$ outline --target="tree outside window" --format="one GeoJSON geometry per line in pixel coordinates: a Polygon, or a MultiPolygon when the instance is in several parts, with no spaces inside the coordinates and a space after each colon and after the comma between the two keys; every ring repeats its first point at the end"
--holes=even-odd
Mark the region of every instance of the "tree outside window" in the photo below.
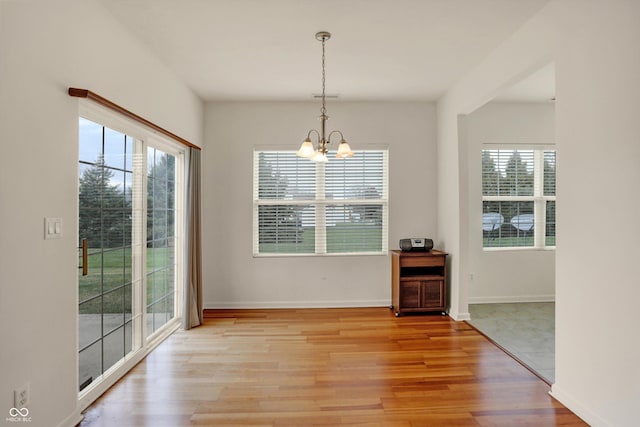
{"type": "Polygon", "coordinates": [[[502,247],[535,247],[539,248],[555,246],[555,151],[540,149],[483,149],[482,154],[483,224],[483,248],[502,247]]]}

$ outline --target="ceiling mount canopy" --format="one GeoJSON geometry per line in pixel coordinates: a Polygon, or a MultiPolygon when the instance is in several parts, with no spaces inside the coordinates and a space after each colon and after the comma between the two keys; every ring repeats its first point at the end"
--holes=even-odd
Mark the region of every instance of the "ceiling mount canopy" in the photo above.
{"type": "Polygon", "coordinates": [[[315,36],[317,40],[323,42],[331,38],[331,34],[329,32],[325,31],[318,31],[315,36]]]}
{"type": "Polygon", "coordinates": [[[336,156],[338,158],[345,158],[352,157],[354,154],[340,130],[332,130],[325,138],[326,130],[326,122],[329,118],[326,113],[325,72],[325,42],[330,39],[331,35],[328,31],[320,31],[315,34],[316,39],[322,43],[322,103],[320,119],[321,124],[320,132],[313,128],[309,131],[300,148],[297,153],[298,156],[305,157],[317,162],[328,162],[327,154],[328,150],[327,146],[330,142],[332,135],[337,134],[341,137],[336,156]],[[311,137],[314,133],[316,137],[316,146],[314,147],[311,137]]]}

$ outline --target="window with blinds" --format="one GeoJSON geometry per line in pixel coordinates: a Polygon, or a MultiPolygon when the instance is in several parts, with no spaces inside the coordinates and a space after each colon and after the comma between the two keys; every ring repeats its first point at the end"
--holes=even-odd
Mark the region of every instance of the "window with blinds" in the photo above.
{"type": "Polygon", "coordinates": [[[527,149],[491,148],[482,150],[482,192],[483,214],[482,223],[484,248],[500,248],[523,247],[542,248],[555,246],[555,200],[556,178],[556,151],[546,149],[527,149]]]}
{"type": "Polygon", "coordinates": [[[387,250],[388,160],[388,150],[370,150],[358,151],[354,157],[347,159],[330,158],[328,163],[318,163],[296,156],[295,151],[254,150],[254,255],[337,254],[385,254],[387,250]]]}

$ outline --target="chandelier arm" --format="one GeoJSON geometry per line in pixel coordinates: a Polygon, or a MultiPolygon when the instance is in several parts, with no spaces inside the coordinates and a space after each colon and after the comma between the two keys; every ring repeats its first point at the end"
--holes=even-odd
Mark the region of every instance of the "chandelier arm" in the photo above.
{"type": "Polygon", "coordinates": [[[344,137],[341,131],[337,130],[332,130],[328,135],[327,139],[327,143],[330,143],[331,136],[335,133],[339,134],[342,142],[343,139],[344,141],[344,137]]]}
{"type": "Polygon", "coordinates": [[[307,139],[311,139],[311,134],[314,133],[315,133],[319,142],[320,138],[320,134],[316,129],[312,129],[308,131],[307,139]]]}

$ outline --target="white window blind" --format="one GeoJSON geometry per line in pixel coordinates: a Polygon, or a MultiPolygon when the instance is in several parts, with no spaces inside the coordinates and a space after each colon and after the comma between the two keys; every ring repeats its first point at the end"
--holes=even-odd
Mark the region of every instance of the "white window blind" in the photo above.
{"type": "Polygon", "coordinates": [[[555,186],[556,154],[554,150],[496,148],[482,150],[483,226],[483,247],[535,247],[539,248],[555,246],[555,186]]]}
{"type": "Polygon", "coordinates": [[[295,151],[254,150],[254,255],[329,254],[385,254],[387,246],[387,211],[388,193],[387,150],[366,150],[357,152],[354,157],[347,159],[330,158],[329,163],[314,163],[305,158],[296,157],[295,151]]]}

